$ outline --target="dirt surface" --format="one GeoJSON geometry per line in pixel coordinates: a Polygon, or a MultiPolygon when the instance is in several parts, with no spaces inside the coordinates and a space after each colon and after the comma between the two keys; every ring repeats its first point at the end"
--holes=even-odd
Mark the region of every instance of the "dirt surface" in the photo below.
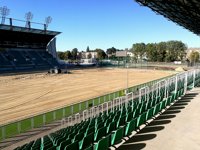
{"type": "MultiPolygon", "coordinates": [[[[84,70],[73,70],[70,74],[50,75],[43,73],[29,74],[25,75],[5,76],[0,76],[0,125],[19,120],[59,108],[78,102],[87,100],[91,98],[99,96],[119,90],[127,87],[127,69],[86,69],[84,70]]],[[[176,73],[171,71],[145,70],[128,69],[128,85],[132,86],[150,81],[152,80],[161,78],[176,73]]]]}

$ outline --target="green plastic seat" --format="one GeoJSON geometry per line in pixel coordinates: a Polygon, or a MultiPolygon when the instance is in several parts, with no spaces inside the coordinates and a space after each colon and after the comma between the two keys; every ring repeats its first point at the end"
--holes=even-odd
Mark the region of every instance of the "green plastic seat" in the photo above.
{"type": "Polygon", "coordinates": [[[94,133],[90,133],[90,134],[84,137],[83,140],[82,139],[79,143],[79,148],[82,149],[80,150],[85,149],[89,147],[93,144],[94,140],[94,133]]]}
{"type": "Polygon", "coordinates": [[[65,141],[67,139],[65,137],[61,137],[55,141],[54,144],[58,146],[59,146],[61,142],[65,141]]]}
{"type": "MultiPolygon", "coordinates": [[[[68,145],[63,149],[65,150],[79,150],[79,145],[78,141],[76,141],[68,145]]],[[[61,150],[61,149],[60,148],[60,150],[61,150]]]]}
{"type": "Polygon", "coordinates": [[[57,147],[55,146],[53,146],[47,149],[48,150],[57,150],[57,147]]]}
{"type": "Polygon", "coordinates": [[[90,146],[83,150],[93,150],[93,145],[90,146]]]}
{"type": "Polygon", "coordinates": [[[135,111],[134,116],[132,117],[136,118],[140,115],[141,109],[142,108],[137,108],[135,111]]]}
{"type": "Polygon", "coordinates": [[[108,150],[108,149],[110,145],[110,136],[111,135],[107,136],[101,139],[96,143],[94,145],[94,150],[108,150]]]}
{"type": "Polygon", "coordinates": [[[106,136],[107,132],[107,127],[103,127],[99,129],[98,129],[96,133],[94,135],[94,140],[95,142],[102,138],[104,136],[106,136]]]}
{"type": "Polygon", "coordinates": [[[156,104],[156,106],[154,106],[154,115],[157,115],[159,112],[160,108],[160,104],[156,104]]]}
{"type": "Polygon", "coordinates": [[[104,123],[102,122],[100,122],[100,123],[96,125],[96,131],[101,128],[104,127],[104,123]]]}
{"type": "Polygon", "coordinates": [[[53,147],[53,143],[47,143],[42,146],[43,148],[43,150],[46,150],[52,147],[53,147]]]}
{"type": "Polygon", "coordinates": [[[120,142],[124,135],[124,131],[125,127],[121,127],[115,131],[111,134],[111,145],[112,145],[116,144],[120,142]]]}
{"type": "Polygon", "coordinates": [[[115,130],[116,128],[116,123],[114,122],[112,122],[108,125],[107,130],[107,134],[108,134],[115,130]]]}
{"type": "Polygon", "coordinates": [[[86,130],[85,136],[89,135],[90,133],[94,133],[95,131],[95,127],[94,126],[92,127],[87,129],[87,132],[86,130]]]}
{"type": "Polygon", "coordinates": [[[79,141],[83,139],[84,135],[83,131],[82,133],[78,133],[74,138],[73,141],[79,141]]]}
{"type": "Polygon", "coordinates": [[[154,115],[154,108],[152,108],[147,111],[146,120],[147,120],[151,119],[154,115]]]}
{"type": "Polygon", "coordinates": [[[128,114],[126,120],[128,122],[132,120],[133,118],[133,111],[129,113],[128,114]]]}
{"type": "Polygon", "coordinates": [[[59,150],[63,150],[67,145],[71,144],[71,139],[68,139],[60,143],[59,150]]]}
{"type": "Polygon", "coordinates": [[[170,106],[171,102],[171,98],[173,97],[169,96],[167,99],[167,106],[170,106]]]}
{"type": "Polygon", "coordinates": [[[122,116],[121,116],[117,122],[117,126],[115,127],[118,128],[120,126],[124,126],[126,122],[126,115],[122,116]]]}
{"type": "Polygon", "coordinates": [[[147,112],[144,112],[144,113],[140,115],[137,119],[137,127],[138,127],[146,122],[146,116],[147,112]]]}
{"type": "Polygon", "coordinates": [[[136,131],[136,127],[137,119],[133,119],[129,122],[127,122],[125,130],[125,136],[131,135],[130,134],[134,131],[136,131]]]}
{"type": "Polygon", "coordinates": [[[105,121],[104,126],[107,126],[112,122],[112,118],[109,118],[105,121]]]}

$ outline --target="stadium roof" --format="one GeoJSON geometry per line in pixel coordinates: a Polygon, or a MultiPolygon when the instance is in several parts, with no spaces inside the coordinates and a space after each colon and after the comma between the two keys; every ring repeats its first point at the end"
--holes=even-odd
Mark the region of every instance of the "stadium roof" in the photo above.
{"type": "Polygon", "coordinates": [[[5,25],[1,24],[0,27],[0,47],[6,47],[4,48],[13,47],[34,48],[45,48],[50,41],[57,35],[61,33],[60,32],[45,30],[29,28],[21,27],[17,26],[5,25]]]}
{"type": "Polygon", "coordinates": [[[194,33],[198,35],[200,35],[200,1],[198,0],[134,0],[144,6],[146,6],[150,8],[155,12],[162,15],[172,21],[180,25],[194,33]]]}
{"type": "Polygon", "coordinates": [[[30,29],[28,28],[16,26],[13,26],[0,24],[0,30],[10,30],[20,32],[32,33],[39,34],[43,34],[55,36],[61,33],[62,32],[52,31],[46,30],[45,32],[45,30],[30,28],[30,29]]]}

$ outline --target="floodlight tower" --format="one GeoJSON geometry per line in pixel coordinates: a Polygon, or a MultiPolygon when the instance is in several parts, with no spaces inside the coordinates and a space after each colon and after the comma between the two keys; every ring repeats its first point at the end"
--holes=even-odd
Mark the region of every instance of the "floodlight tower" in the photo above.
{"type": "Polygon", "coordinates": [[[29,22],[33,19],[33,15],[30,11],[25,14],[26,23],[25,27],[27,28],[31,28],[31,23],[29,22]]]}
{"type": "Polygon", "coordinates": [[[8,17],[10,10],[11,9],[9,9],[5,6],[1,7],[0,8],[0,13],[2,17],[2,19],[1,24],[5,24],[5,20],[7,15],[8,17]]]}
{"type": "Polygon", "coordinates": [[[52,21],[52,20],[51,16],[49,16],[45,18],[44,30],[46,31],[48,27],[48,26],[52,21]]]}

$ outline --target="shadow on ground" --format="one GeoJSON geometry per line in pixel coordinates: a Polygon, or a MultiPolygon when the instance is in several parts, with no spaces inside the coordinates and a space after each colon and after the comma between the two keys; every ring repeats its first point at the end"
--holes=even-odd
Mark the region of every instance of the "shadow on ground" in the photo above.
{"type": "Polygon", "coordinates": [[[182,111],[192,100],[198,93],[189,93],[183,97],[178,101],[174,103],[174,104],[158,117],[149,124],[135,135],[124,143],[124,144],[120,146],[117,150],[138,150],[143,149],[147,146],[146,145],[145,141],[151,140],[155,138],[156,138],[157,134],[156,133],[164,129],[167,124],[171,123],[174,118],[175,120],[176,115],[182,111]]]}

